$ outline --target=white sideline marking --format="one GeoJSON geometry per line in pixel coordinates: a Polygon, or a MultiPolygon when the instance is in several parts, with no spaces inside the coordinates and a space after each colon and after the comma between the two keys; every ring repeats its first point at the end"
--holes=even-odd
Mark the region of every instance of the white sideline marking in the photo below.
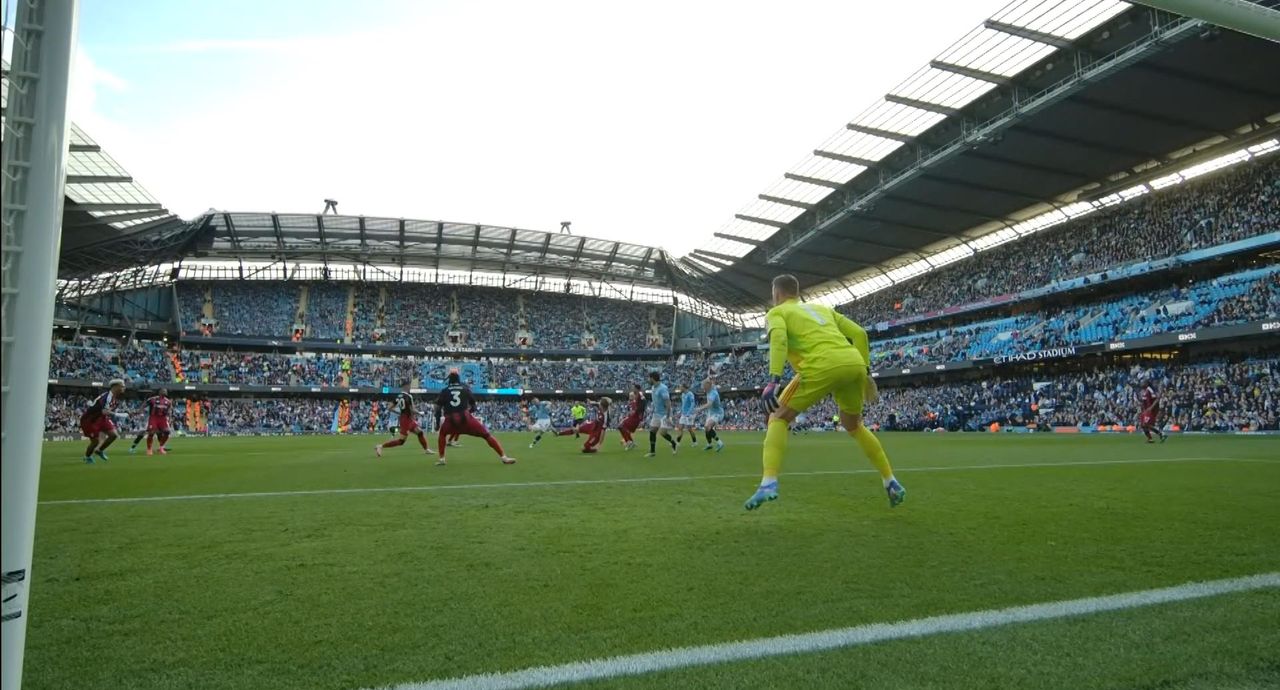
{"type": "Polygon", "coordinates": [[[550,666],[534,667],[512,672],[483,674],[449,679],[385,686],[386,690],[521,690],[646,674],[677,669],[795,654],[811,653],[870,644],[885,641],[983,629],[1019,623],[1042,621],[1191,600],[1226,594],[1280,587],[1280,571],[1250,576],[1178,585],[1171,587],[989,610],[983,610],[889,623],[872,624],[800,634],[785,635],[735,642],[672,649],[550,666]]]}
{"type": "MultiPolygon", "coordinates": [[[[703,480],[758,478],[759,473],[747,474],[731,474],[571,480],[553,480],[533,482],[510,482],[389,487],[374,487],[200,494],[132,497],[42,500],[38,505],[59,505],[160,502],[212,499],[277,497],[321,495],[423,492],[496,488],[518,488],[696,481],[703,480]]],[[[904,477],[914,473],[974,470],[1145,464],[1207,461],[1222,462],[1248,462],[1268,464],[1280,464],[1280,462],[1251,458],[1182,457],[1174,458],[1079,461],[1048,463],[1021,463],[904,468],[904,477]]],[[[875,473],[874,469],[805,471],[785,473],[783,477],[868,474],[875,473]]]]}

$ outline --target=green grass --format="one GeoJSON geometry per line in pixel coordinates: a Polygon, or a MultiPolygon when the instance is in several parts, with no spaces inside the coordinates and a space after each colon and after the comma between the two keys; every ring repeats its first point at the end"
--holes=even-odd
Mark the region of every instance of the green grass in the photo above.
{"type": "MultiPolygon", "coordinates": [[[[374,459],[371,438],[175,439],[171,457],[128,456],[119,444],[109,465],[83,466],[78,443],[46,446],[41,500],[686,477],[678,481],[475,487],[430,491],[296,495],[131,503],[45,504],[39,508],[25,688],[298,688],[343,690],[583,660],[589,658],[1104,594],[1280,570],[1280,438],[1182,437],[1151,447],[1134,437],[885,434],[885,445],[910,496],[905,506],[889,510],[878,478],[842,433],[793,437],[778,500],[750,514],[740,508],[758,480],[759,435],[725,434],[729,447],[719,456],[683,448],[680,456],[621,453],[611,432],[601,456],[580,456],[572,439],[548,439],[531,452],[525,435],[502,437],[521,463],[505,468],[477,438],[450,452],[450,467],[440,468],[406,446],[374,459]],[[945,470],[962,467],[1149,459],[1187,461],[945,470]]],[[[1185,603],[589,684],[591,688],[891,687],[1258,688],[1280,684],[1280,592],[1269,590],[1185,603]]]]}

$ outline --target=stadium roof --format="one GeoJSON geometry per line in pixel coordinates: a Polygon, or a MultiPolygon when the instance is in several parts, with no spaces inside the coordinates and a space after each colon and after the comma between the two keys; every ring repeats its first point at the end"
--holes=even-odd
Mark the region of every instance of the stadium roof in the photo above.
{"type": "Polygon", "coordinates": [[[456,271],[481,271],[535,275],[546,273],[565,277],[618,280],[652,286],[671,287],[670,259],[665,251],[654,247],[560,233],[453,222],[315,214],[211,212],[195,223],[201,228],[188,256],[200,258],[221,258],[239,261],[277,261],[354,264],[378,267],[409,267],[456,271]]]}
{"type": "MultiPolygon", "coordinates": [[[[86,275],[131,267],[147,259],[157,246],[167,245],[165,238],[183,230],[186,225],[154,198],[109,154],[76,124],[72,122],[69,129],[60,271],[60,277],[86,275]]],[[[0,67],[0,111],[7,115],[9,88],[9,63],[3,62],[0,67]]]]}
{"type": "Polygon", "coordinates": [[[678,262],[684,270],[732,295],[726,306],[742,310],[761,309],[773,274],[796,273],[810,293],[839,304],[1043,227],[1019,223],[1034,216],[1172,172],[1190,163],[1181,156],[1239,149],[1275,135],[1280,115],[1280,45],[1207,25],[1199,21],[1114,0],[1017,0],[971,31],[826,140],[743,209],[706,244],[678,262]]]}

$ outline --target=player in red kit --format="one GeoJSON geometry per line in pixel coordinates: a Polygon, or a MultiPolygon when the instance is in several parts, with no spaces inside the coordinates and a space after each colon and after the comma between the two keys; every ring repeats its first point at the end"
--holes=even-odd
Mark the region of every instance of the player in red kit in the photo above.
{"type": "Polygon", "coordinates": [[[405,382],[393,405],[393,409],[399,414],[398,427],[398,437],[376,445],[375,452],[377,456],[381,458],[384,448],[397,447],[405,444],[409,434],[415,434],[425,454],[431,455],[435,453],[430,447],[426,434],[418,424],[414,399],[410,393],[411,383],[405,382]]]}
{"type": "Polygon", "coordinates": [[[123,379],[114,379],[110,381],[108,390],[98,395],[80,418],[80,427],[83,435],[90,439],[84,458],[85,464],[94,464],[94,454],[105,462],[109,459],[105,451],[118,437],[112,416],[125,389],[125,385],[123,379]]]}
{"type": "Polygon", "coordinates": [[[1148,443],[1154,443],[1152,432],[1158,435],[1162,443],[1167,440],[1167,436],[1159,427],[1157,421],[1159,413],[1159,399],[1152,385],[1148,381],[1139,394],[1140,407],[1139,426],[1144,434],[1148,443]]]}
{"type": "Polygon", "coordinates": [[[635,446],[633,438],[633,434],[644,420],[647,403],[643,389],[639,384],[633,384],[633,389],[629,395],[629,411],[626,417],[622,420],[619,430],[622,437],[622,443],[625,450],[632,450],[635,446]]]}
{"type": "Polygon", "coordinates": [[[171,433],[170,420],[172,409],[172,402],[167,396],[167,389],[161,387],[156,395],[149,398],[144,402],[143,408],[147,414],[147,425],[146,430],[135,438],[128,452],[133,453],[143,437],[147,438],[147,456],[153,455],[153,443],[158,436],[159,444],[158,454],[164,455],[168,453],[166,445],[171,433]]]}
{"type": "Polygon", "coordinates": [[[581,452],[588,454],[597,453],[609,424],[609,411],[612,401],[607,397],[603,397],[598,401],[595,419],[579,426],[579,433],[586,434],[588,437],[581,452]]]}
{"type": "Polygon", "coordinates": [[[446,465],[446,440],[463,434],[483,438],[499,456],[503,464],[514,464],[516,460],[506,455],[500,443],[473,414],[476,403],[469,387],[462,383],[458,372],[449,372],[447,380],[447,384],[438,397],[436,411],[438,426],[438,441],[439,459],[436,465],[446,465]]]}

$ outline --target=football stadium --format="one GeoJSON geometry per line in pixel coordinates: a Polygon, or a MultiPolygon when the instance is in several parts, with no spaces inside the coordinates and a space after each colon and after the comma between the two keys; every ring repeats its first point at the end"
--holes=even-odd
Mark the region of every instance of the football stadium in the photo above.
{"type": "MultiPolygon", "coordinates": [[[[675,250],[664,236],[541,226],[339,212],[336,198],[306,209],[217,208],[182,214],[148,191],[67,108],[76,26],[102,16],[89,0],[19,0],[6,8],[4,83],[3,690],[43,689],[846,688],[1086,688],[1183,690],[1280,688],[1280,12],[1274,3],[1237,0],[1018,0],[979,8],[986,19],[952,29],[896,82],[803,155],[717,227],[687,228],[693,249],[675,250]]],[[[662,190],[635,190],[635,204],[663,205],[662,190]]],[[[174,179],[203,164],[174,152],[174,179]]],[[[832,80],[850,80],[850,65],[824,65],[832,80]]]]}

